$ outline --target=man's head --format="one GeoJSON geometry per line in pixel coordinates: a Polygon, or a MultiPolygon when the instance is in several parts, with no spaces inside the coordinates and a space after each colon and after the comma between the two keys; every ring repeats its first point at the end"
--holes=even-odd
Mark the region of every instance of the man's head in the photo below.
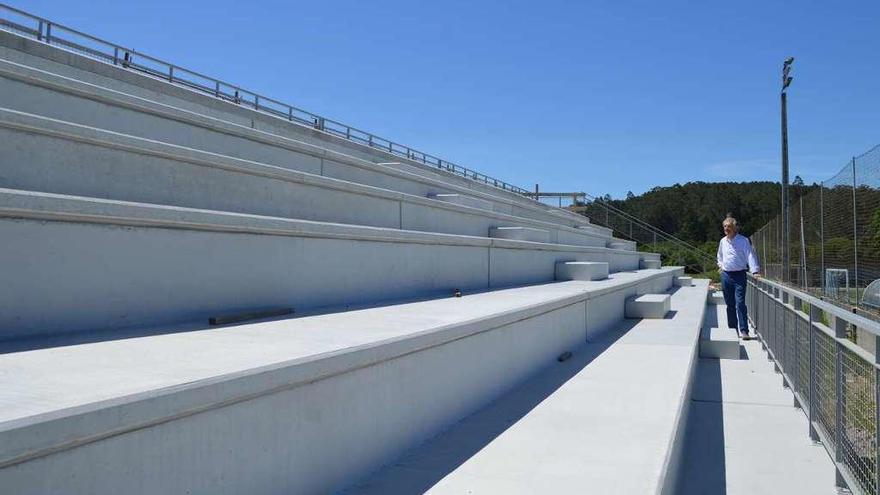
{"type": "Polygon", "coordinates": [[[724,232],[727,237],[731,238],[735,237],[738,232],[738,223],[736,219],[730,216],[729,216],[723,221],[722,225],[724,232]]]}

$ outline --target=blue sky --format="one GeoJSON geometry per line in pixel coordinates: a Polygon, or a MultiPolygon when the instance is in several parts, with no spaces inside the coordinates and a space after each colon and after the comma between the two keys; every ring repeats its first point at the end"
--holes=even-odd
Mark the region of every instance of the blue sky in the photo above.
{"type": "Polygon", "coordinates": [[[831,176],[850,158],[880,143],[880,63],[880,2],[761,1],[757,2],[488,1],[380,2],[350,1],[109,1],[7,0],[11,5],[367,130],[530,189],[537,181],[543,190],[578,190],[621,197],[629,190],[639,193],[656,186],[696,180],[779,180],[779,72],[785,56],[797,57],[789,99],[791,171],[811,183],[831,176]]]}

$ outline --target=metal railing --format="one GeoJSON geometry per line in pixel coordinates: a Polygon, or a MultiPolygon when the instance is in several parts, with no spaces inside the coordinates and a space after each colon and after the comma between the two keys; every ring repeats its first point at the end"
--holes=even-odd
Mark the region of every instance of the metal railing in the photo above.
{"type": "Polygon", "coordinates": [[[789,286],[765,279],[750,278],[747,296],[750,319],[771,359],[783,377],[783,383],[794,395],[795,406],[801,408],[808,418],[809,428],[808,435],[815,441],[821,441],[837,468],[839,486],[846,485],[854,494],[880,494],[878,443],[880,412],[877,399],[880,370],[877,357],[852,342],[851,335],[858,331],[871,336],[875,347],[880,344],[880,324],[789,286]]]}
{"type": "Polygon", "coordinates": [[[597,198],[586,194],[586,201],[581,210],[584,214],[590,218],[591,223],[609,228],[619,237],[634,241],[640,249],[660,253],[662,262],[669,265],[684,266],[689,273],[703,273],[717,270],[717,262],[715,257],[699,248],[632,215],[609,204],[601,198],[597,198]]]}
{"type": "Polygon", "coordinates": [[[861,155],[854,157],[833,177],[818,184],[797,184],[790,186],[789,225],[789,265],[783,267],[783,235],[784,226],[780,215],[755,232],[751,238],[767,277],[782,282],[786,281],[812,294],[876,319],[880,318],[880,281],[865,294],[871,283],[880,279],[880,145],[861,155]]]}
{"type": "Polygon", "coordinates": [[[281,119],[308,127],[439,170],[518,194],[528,194],[527,190],[473,170],[351,126],[313,113],[209,76],[182,67],[82,32],[4,4],[0,4],[0,29],[71,51],[109,64],[136,71],[184,88],[195,91],[281,119]]]}

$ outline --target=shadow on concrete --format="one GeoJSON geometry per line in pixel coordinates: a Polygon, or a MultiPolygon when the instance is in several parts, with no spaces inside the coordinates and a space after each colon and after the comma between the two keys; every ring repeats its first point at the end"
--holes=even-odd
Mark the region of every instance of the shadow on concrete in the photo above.
{"type": "MultiPolygon", "coordinates": [[[[721,359],[700,358],[697,364],[683,441],[683,450],[679,471],[676,476],[676,486],[673,493],[688,495],[718,494],[722,495],[726,493],[726,465],[724,431],[723,398],[721,371],[721,359]]],[[[718,313],[714,305],[709,305],[704,313],[703,330],[718,327],[718,313]]],[[[740,360],[744,355],[744,347],[740,344],[740,360]]],[[[746,352],[745,359],[749,359],[746,352]]]]}
{"type": "Polygon", "coordinates": [[[598,340],[589,342],[572,351],[572,357],[561,363],[555,362],[511,391],[493,401],[489,405],[455,424],[431,439],[405,453],[399,458],[342,492],[348,494],[403,494],[424,493],[511,427],[568,381],[584,369],[638,322],[633,320],[632,324],[620,325],[597,336],[598,340]]]}
{"type": "Polygon", "coordinates": [[[720,367],[721,360],[715,359],[700,359],[696,370],[697,374],[684,437],[684,450],[678,476],[678,485],[674,493],[686,495],[709,494],[726,494],[726,482],[724,424],[720,367]]]}

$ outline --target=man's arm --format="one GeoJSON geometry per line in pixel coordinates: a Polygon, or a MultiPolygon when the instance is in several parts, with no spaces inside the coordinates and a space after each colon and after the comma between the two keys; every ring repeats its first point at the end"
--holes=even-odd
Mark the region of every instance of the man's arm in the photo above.
{"type": "Polygon", "coordinates": [[[758,262],[757,256],[753,246],[752,246],[751,242],[748,242],[748,264],[750,268],[752,273],[756,275],[760,275],[761,268],[758,262]]]}
{"type": "Polygon", "coordinates": [[[719,270],[721,270],[723,266],[722,264],[723,260],[722,249],[723,238],[719,243],[716,256],[717,264],[719,270]]]}

